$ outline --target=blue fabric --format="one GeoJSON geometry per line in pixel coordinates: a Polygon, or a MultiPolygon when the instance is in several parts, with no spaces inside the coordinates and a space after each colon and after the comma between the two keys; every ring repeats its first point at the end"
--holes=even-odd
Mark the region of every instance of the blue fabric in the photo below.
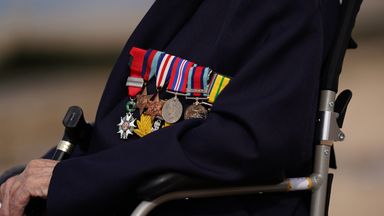
{"type": "Polygon", "coordinates": [[[181,67],[182,63],[186,60],[180,59],[178,63],[176,68],[175,77],[170,89],[169,90],[176,92],[180,92],[182,88],[182,84],[185,79],[185,75],[181,69],[181,67]],[[178,80],[180,77],[181,76],[180,83],[177,87],[178,80]]]}
{"type": "MultiPolygon", "coordinates": [[[[146,52],[145,56],[144,57],[142,68],[142,76],[144,79],[145,74],[148,61],[148,59],[150,55],[150,54],[152,51],[152,49],[148,49],[146,52]]],[[[151,78],[151,76],[149,76],[148,79],[149,81],[151,78]]]]}
{"type": "MultiPolygon", "coordinates": [[[[203,90],[204,88],[207,92],[208,88],[208,78],[210,77],[208,77],[210,69],[211,68],[206,67],[205,69],[204,67],[202,82],[203,82],[201,86],[203,86],[203,90]]],[[[203,94],[205,97],[209,95],[206,93],[203,94]]]]}
{"type": "MultiPolygon", "coordinates": [[[[57,216],[64,215],[127,215],[136,202],[134,188],[146,177],[160,172],[173,171],[210,178],[226,182],[252,181],[256,183],[272,183],[280,181],[285,177],[304,176],[310,174],[313,151],[314,128],[320,72],[337,22],[329,22],[324,20],[337,20],[339,0],[278,0],[274,1],[224,0],[157,0],[128,40],[109,78],[98,109],[92,138],[87,155],[69,159],[58,164],[54,171],[48,194],[48,214],[57,216]],[[128,75],[128,54],[132,46],[161,50],[206,66],[233,79],[219,96],[206,120],[185,120],[140,139],[133,137],[126,141],[118,138],[116,125],[125,112],[124,105],[127,99],[125,82],[128,75]]],[[[308,215],[307,193],[288,193],[236,198],[206,199],[202,201],[185,201],[172,203],[158,209],[154,215],[308,215]]]]}
{"type": "Polygon", "coordinates": [[[193,80],[195,79],[193,79],[196,69],[196,67],[192,67],[189,69],[188,76],[187,88],[186,92],[187,90],[187,95],[189,96],[193,94],[189,92],[188,93],[188,89],[192,89],[194,88],[193,83],[194,83],[193,80]]]}
{"type": "Polygon", "coordinates": [[[159,63],[159,59],[160,57],[166,55],[162,52],[160,51],[156,53],[152,61],[151,68],[150,77],[156,76],[155,75],[157,71],[157,69],[160,65],[158,64],[162,62],[160,61],[159,63]]]}

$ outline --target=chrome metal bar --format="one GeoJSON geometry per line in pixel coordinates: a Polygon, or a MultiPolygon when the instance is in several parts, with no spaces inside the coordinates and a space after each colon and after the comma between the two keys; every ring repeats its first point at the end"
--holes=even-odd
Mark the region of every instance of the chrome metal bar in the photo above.
{"type": "Polygon", "coordinates": [[[150,201],[142,201],[135,209],[131,215],[132,216],[146,216],[150,212],[156,207],[162,203],[157,203],[154,201],[148,202],[150,201]]]}
{"type": "Polygon", "coordinates": [[[242,195],[259,193],[260,194],[270,192],[278,192],[289,191],[290,180],[288,179],[276,185],[253,186],[235,187],[222,188],[197,190],[172,192],[164,195],[157,198],[152,201],[145,201],[141,202],[139,206],[135,209],[131,216],[145,216],[156,207],[161,204],[174,200],[188,199],[197,198],[218,197],[223,196],[227,196],[242,195]]]}
{"type": "Polygon", "coordinates": [[[341,137],[344,138],[344,134],[343,134],[338,126],[336,119],[337,119],[337,113],[334,112],[334,109],[336,97],[336,92],[329,90],[321,90],[319,109],[320,116],[319,123],[320,135],[319,139],[319,143],[316,145],[315,149],[314,168],[312,176],[314,180],[316,186],[313,188],[311,200],[311,205],[310,216],[325,216],[325,207],[327,192],[327,186],[329,166],[331,147],[335,141],[342,141],[341,137]]]}
{"type": "Polygon", "coordinates": [[[337,123],[338,113],[334,112],[336,93],[332,91],[328,90],[321,91],[321,96],[319,110],[319,128],[320,140],[322,144],[332,145],[336,141],[343,141],[345,137],[344,133],[340,129],[337,123]]]}
{"type": "Polygon", "coordinates": [[[289,178],[278,184],[272,185],[245,186],[241,187],[234,187],[211,189],[196,190],[186,191],[182,191],[172,192],[159,197],[151,201],[143,201],[139,204],[131,215],[132,216],[145,216],[155,208],[160,205],[167,202],[175,200],[187,199],[200,198],[215,197],[230,196],[252,194],[257,194],[276,192],[283,192],[305,190],[309,190],[317,186],[316,178],[312,177],[289,178]]]}
{"type": "Polygon", "coordinates": [[[310,216],[324,216],[327,190],[327,185],[329,165],[330,153],[331,147],[328,145],[316,145],[315,159],[313,179],[315,183],[312,192],[310,216]]]}

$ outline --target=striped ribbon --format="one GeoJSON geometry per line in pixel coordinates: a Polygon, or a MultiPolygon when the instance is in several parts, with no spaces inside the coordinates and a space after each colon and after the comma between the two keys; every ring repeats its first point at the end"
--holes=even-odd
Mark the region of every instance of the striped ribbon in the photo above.
{"type": "Polygon", "coordinates": [[[208,94],[209,94],[208,99],[208,103],[213,104],[218,96],[221,92],[228,84],[230,82],[230,78],[224,76],[216,73],[214,73],[214,74],[209,85],[208,94]]]}
{"type": "Polygon", "coordinates": [[[157,52],[156,52],[153,58],[151,63],[149,64],[151,64],[150,75],[148,76],[153,77],[156,73],[157,69],[159,65],[158,63],[160,58],[165,55],[165,53],[160,51],[159,51],[157,52]]]}
{"type": "Polygon", "coordinates": [[[188,74],[191,68],[195,65],[194,63],[184,59],[177,57],[172,68],[172,71],[169,83],[168,84],[167,90],[172,92],[176,92],[182,94],[186,94],[186,90],[188,78],[188,74]]]}
{"type": "Polygon", "coordinates": [[[199,97],[207,97],[208,80],[209,76],[210,68],[201,66],[195,66],[191,68],[190,68],[188,76],[187,93],[188,96],[199,97]]]}
{"type": "Polygon", "coordinates": [[[147,83],[153,76],[156,76],[156,87],[161,90],[168,81],[167,89],[168,91],[182,94],[185,94],[190,97],[201,97],[208,98],[208,103],[213,104],[220,93],[228,84],[230,82],[230,78],[216,73],[214,73],[209,84],[208,85],[209,76],[211,69],[207,67],[199,66],[192,62],[166,53],[165,52],[149,49],[145,51],[138,48],[132,49],[142,51],[142,54],[138,55],[135,52],[133,56],[140,56],[132,62],[131,70],[135,67],[134,71],[138,71],[140,63],[141,75],[147,83]]]}
{"type": "Polygon", "coordinates": [[[156,54],[160,52],[159,51],[151,49],[148,49],[145,54],[143,63],[142,68],[142,76],[145,81],[146,82],[147,82],[153,77],[154,73],[151,73],[151,69],[153,60],[156,54]]]}
{"type": "Polygon", "coordinates": [[[159,65],[156,72],[156,85],[157,89],[161,89],[164,85],[169,79],[171,72],[170,74],[170,69],[171,69],[176,59],[176,57],[172,55],[168,54],[164,54],[166,55],[161,55],[158,60],[158,65],[159,65]]]}

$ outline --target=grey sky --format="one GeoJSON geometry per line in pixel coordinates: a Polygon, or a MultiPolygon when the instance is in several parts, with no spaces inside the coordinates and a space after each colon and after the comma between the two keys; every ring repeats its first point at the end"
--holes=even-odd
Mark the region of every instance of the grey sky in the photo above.
{"type": "Polygon", "coordinates": [[[0,54],[21,41],[38,41],[62,39],[69,41],[80,43],[87,43],[90,38],[101,43],[105,42],[112,43],[115,41],[125,40],[155,0],[54,0],[0,0],[0,54]]]}
{"type": "MultiPolygon", "coordinates": [[[[102,41],[107,40],[112,41],[116,39],[127,38],[129,34],[134,28],[155,0],[0,0],[0,49],[10,45],[15,41],[36,40],[43,40],[55,38],[63,38],[75,41],[86,40],[91,37],[96,41],[102,41]]],[[[366,28],[373,29],[383,28],[383,24],[384,0],[365,0],[358,21],[359,28],[357,30],[366,28]]]]}

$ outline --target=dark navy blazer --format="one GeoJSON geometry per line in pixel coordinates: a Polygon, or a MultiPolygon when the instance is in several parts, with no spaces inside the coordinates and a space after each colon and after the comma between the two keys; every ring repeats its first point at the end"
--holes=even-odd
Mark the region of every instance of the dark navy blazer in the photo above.
{"type": "MultiPolygon", "coordinates": [[[[313,148],[315,116],[317,104],[320,71],[334,34],[339,8],[339,0],[163,0],[157,0],[133,33],[124,48],[110,76],[104,91],[97,114],[91,141],[87,149],[77,151],[73,157],[58,164],[54,171],[49,190],[47,204],[49,215],[112,215],[127,214],[138,201],[135,197],[135,188],[145,178],[159,173],[173,171],[229,182],[251,180],[257,183],[271,183],[279,181],[286,177],[298,177],[310,174],[313,148]],[[218,98],[206,120],[186,120],[155,132],[143,138],[132,137],[128,140],[121,140],[117,131],[117,125],[125,112],[125,103],[128,98],[125,83],[129,73],[129,51],[132,46],[161,50],[211,68],[215,71],[232,77],[231,82],[218,98]]],[[[306,192],[294,193],[261,195],[173,202],[156,210],[155,215],[307,215],[309,197],[306,192]]]]}

